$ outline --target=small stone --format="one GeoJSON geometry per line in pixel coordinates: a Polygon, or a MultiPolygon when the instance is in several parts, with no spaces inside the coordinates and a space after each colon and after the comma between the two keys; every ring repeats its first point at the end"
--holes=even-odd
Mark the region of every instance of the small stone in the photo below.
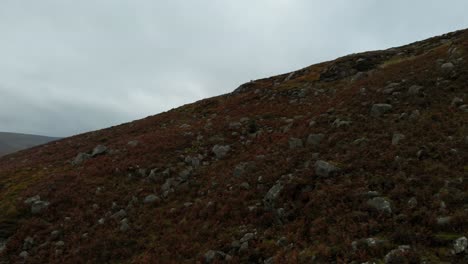
{"type": "Polygon", "coordinates": [[[301,139],[295,138],[290,138],[288,144],[289,142],[289,148],[292,149],[302,148],[303,147],[303,143],[301,139]]]}
{"type": "Polygon", "coordinates": [[[310,145],[315,146],[319,145],[322,140],[324,139],[325,135],[323,134],[310,134],[307,139],[307,145],[310,145]]]}
{"type": "Polygon", "coordinates": [[[126,217],[127,215],[126,211],[123,209],[120,210],[112,215],[111,218],[116,219],[120,219],[126,217]]]}
{"type": "Polygon", "coordinates": [[[416,207],[418,203],[418,202],[416,198],[417,197],[413,197],[409,199],[408,202],[408,206],[411,208],[416,208],[416,207]]]}
{"type": "Polygon", "coordinates": [[[379,117],[392,110],[392,105],[388,104],[374,104],[371,109],[371,116],[375,117],[379,117]]]}
{"type": "Polygon", "coordinates": [[[27,251],[22,251],[19,255],[19,257],[24,258],[22,259],[27,259],[29,255],[27,251]]]}
{"type": "Polygon", "coordinates": [[[457,107],[458,107],[464,104],[462,103],[464,102],[463,99],[459,98],[460,97],[456,97],[452,100],[451,105],[457,107]]]}
{"type": "Polygon", "coordinates": [[[57,230],[55,230],[51,232],[50,237],[51,235],[51,240],[55,240],[59,238],[61,234],[61,231],[57,230]]]}
{"type": "Polygon", "coordinates": [[[144,198],[143,203],[147,204],[151,204],[158,203],[160,202],[160,198],[157,196],[153,194],[149,194],[151,195],[148,195],[144,198]]]}
{"type": "Polygon", "coordinates": [[[248,182],[244,182],[240,184],[240,188],[247,190],[250,189],[250,184],[248,182]]]}
{"type": "Polygon", "coordinates": [[[400,141],[401,140],[405,139],[405,135],[399,133],[395,133],[394,135],[393,133],[392,141],[392,145],[398,145],[398,144],[400,141]]]}
{"type": "Polygon", "coordinates": [[[230,150],[231,149],[230,146],[226,145],[216,145],[212,148],[212,152],[215,154],[216,158],[220,159],[225,157],[230,150]]]}
{"type": "Polygon", "coordinates": [[[242,243],[239,249],[239,252],[244,252],[248,250],[249,246],[249,242],[247,241],[243,243],[242,243]]]}
{"type": "Polygon", "coordinates": [[[411,120],[415,120],[419,118],[420,116],[420,111],[418,110],[413,110],[410,115],[409,118],[411,120]]]}
{"type": "Polygon", "coordinates": [[[103,225],[105,223],[105,219],[104,218],[100,218],[98,221],[98,224],[103,225]]]}
{"type": "Polygon", "coordinates": [[[420,93],[423,89],[423,87],[418,85],[414,85],[410,86],[408,90],[408,94],[412,95],[416,95],[420,93]]]}
{"type": "Polygon", "coordinates": [[[131,147],[135,147],[139,145],[139,141],[135,140],[131,140],[133,141],[130,141],[126,144],[131,147]]]}
{"type": "Polygon", "coordinates": [[[120,228],[119,228],[121,232],[127,232],[130,228],[130,227],[128,223],[128,219],[127,218],[123,218],[125,219],[121,220],[121,224],[120,228]]]}
{"type": "Polygon", "coordinates": [[[59,241],[55,243],[55,246],[58,247],[63,247],[65,245],[64,241],[59,241]]]}
{"type": "Polygon", "coordinates": [[[441,67],[443,70],[452,70],[454,68],[454,64],[452,62],[449,62],[442,64],[441,67]]]}
{"type": "Polygon", "coordinates": [[[34,195],[36,196],[30,197],[23,202],[28,205],[29,205],[35,202],[40,200],[40,196],[38,195],[34,195]]]}
{"type": "Polygon", "coordinates": [[[381,197],[377,197],[370,199],[367,201],[367,205],[373,209],[377,211],[382,213],[391,214],[392,212],[391,204],[388,199],[381,197]]]}
{"type": "Polygon", "coordinates": [[[45,209],[47,209],[50,203],[45,201],[41,201],[40,200],[33,202],[31,206],[31,213],[34,214],[38,214],[42,213],[45,209]]]}
{"type": "Polygon", "coordinates": [[[253,233],[247,233],[240,239],[240,243],[245,243],[243,242],[249,241],[255,238],[255,234],[253,233]]]}
{"type": "Polygon", "coordinates": [[[447,225],[452,221],[453,217],[449,216],[444,216],[446,217],[438,217],[436,221],[439,226],[443,226],[447,225]]]}
{"type": "Polygon", "coordinates": [[[268,209],[272,209],[276,203],[277,198],[278,199],[281,192],[283,188],[283,186],[281,183],[277,183],[277,184],[270,188],[269,190],[263,199],[263,201],[265,205],[268,209]]]}
{"type": "Polygon", "coordinates": [[[468,246],[468,242],[467,238],[463,236],[459,238],[454,241],[454,252],[455,254],[459,254],[466,251],[468,246]]]}
{"type": "Polygon", "coordinates": [[[403,246],[400,246],[396,249],[391,250],[388,254],[385,255],[384,259],[384,263],[387,264],[407,263],[406,255],[409,250],[411,249],[410,246],[406,245],[401,245],[403,246]]]}
{"type": "Polygon", "coordinates": [[[322,160],[318,160],[315,164],[315,172],[317,176],[322,177],[328,177],[333,176],[338,173],[341,169],[338,167],[327,162],[322,160]]]}
{"type": "Polygon", "coordinates": [[[210,250],[206,252],[204,256],[205,258],[205,262],[207,263],[211,263],[215,261],[216,260],[222,260],[224,259],[226,255],[225,253],[221,251],[210,250]]]}

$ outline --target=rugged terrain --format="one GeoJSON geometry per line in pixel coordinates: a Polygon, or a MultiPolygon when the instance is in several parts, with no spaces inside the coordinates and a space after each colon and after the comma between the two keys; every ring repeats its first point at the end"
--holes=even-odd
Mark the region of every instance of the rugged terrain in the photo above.
{"type": "Polygon", "coordinates": [[[0,132],[0,156],[35,146],[47,143],[51,141],[59,139],[59,138],[48,137],[35,135],[23,134],[16,133],[0,132]]]}
{"type": "Polygon", "coordinates": [[[315,65],[290,73],[246,83],[231,93],[207,99],[137,121],[68,138],[0,158],[0,235],[4,244],[1,255],[2,262],[53,263],[390,263],[467,263],[468,209],[467,185],[468,163],[468,30],[463,30],[397,48],[351,55],[315,65]]]}

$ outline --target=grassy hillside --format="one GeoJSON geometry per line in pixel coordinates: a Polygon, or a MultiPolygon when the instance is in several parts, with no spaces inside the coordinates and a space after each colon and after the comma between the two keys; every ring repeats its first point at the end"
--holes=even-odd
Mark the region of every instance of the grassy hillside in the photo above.
{"type": "Polygon", "coordinates": [[[14,133],[0,132],[0,156],[35,146],[47,143],[54,140],[57,140],[58,138],[49,137],[34,135],[14,133]]]}
{"type": "Polygon", "coordinates": [[[467,186],[468,164],[468,30],[452,33],[393,49],[356,54],[310,66],[294,72],[246,83],[232,93],[210,98],[137,121],[72,137],[0,158],[0,237],[6,242],[0,258],[7,262],[55,263],[364,263],[467,263],[468,207],[467,186]]]}

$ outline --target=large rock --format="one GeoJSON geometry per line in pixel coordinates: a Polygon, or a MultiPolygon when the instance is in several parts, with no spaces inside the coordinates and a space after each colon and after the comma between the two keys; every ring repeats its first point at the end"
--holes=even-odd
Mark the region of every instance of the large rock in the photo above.
{"type": "Polygon", "coordinates": [[[230,151],[231,147],[227,145],[216,145],[212,148],[212,152],[215,154],[216,158],[220,159],[225,157],[229,151],[230,151]]]}
{"type": "Polygon", "coordinates": [[[322,160],[318,160],[315,164],[315,172],[317,176],[322,177],[328,177],[336,175],[341,169],[338,167],[332,164],[322,160]]]}
{"type": "Polygon", "coordinates": [[[391,204],[389,200],[387,198],[381,197],[375,197],[373,198],[368,200],[367,203],[368,206],[378,212],[387,214],[391,214],[392,212],[391,204]]]}
{"type": "Polygon", "coordinates": [[[374,104],[371,109],[371,116],[375,117],[379,117],[392,110],[392,105],[388,104],[374,104]]]}

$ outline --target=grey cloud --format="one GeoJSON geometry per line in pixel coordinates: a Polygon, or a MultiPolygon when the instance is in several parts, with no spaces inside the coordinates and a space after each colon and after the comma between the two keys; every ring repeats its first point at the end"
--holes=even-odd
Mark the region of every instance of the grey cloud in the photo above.
{"type": "Polygon", "coordinates": [[[243,82],[286,72],[351,53],[392,47],[468,26],[467,1],[390,1],[356,0],[317,1],[297,0],[222,1],[206,0],[193,1],[107,0],[54,0],[30,1],[5,0],[0,2],[0,33],[3,40],[0,45],[0,130],[63,136],[101,128],[154,114],[193,101],[231,91],[243,82]]]}

